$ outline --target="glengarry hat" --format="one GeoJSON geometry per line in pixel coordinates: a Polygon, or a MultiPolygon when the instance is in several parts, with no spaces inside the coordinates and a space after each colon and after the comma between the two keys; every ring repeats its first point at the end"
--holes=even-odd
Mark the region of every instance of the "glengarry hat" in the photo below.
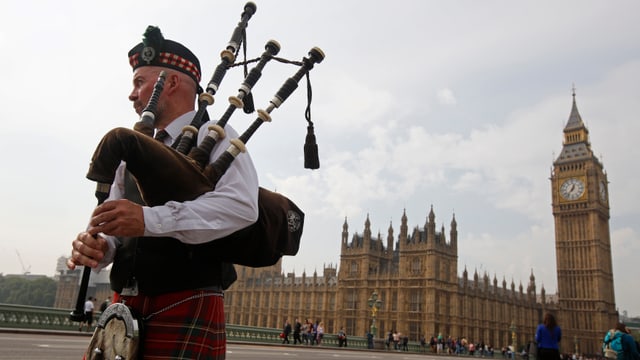
{"type": "Polygon", "coordinates": [[[159,28],[155,26],[148,26],[143,36],[143,41],[132,48],[128,54],[130,64],[134,70],[143,66],[158,66],[173,69],[181,72],[191,77],[198,85],[201,79],[201,70],[199,60],[190,50],[180,43],[164,38],[159,28]]]}

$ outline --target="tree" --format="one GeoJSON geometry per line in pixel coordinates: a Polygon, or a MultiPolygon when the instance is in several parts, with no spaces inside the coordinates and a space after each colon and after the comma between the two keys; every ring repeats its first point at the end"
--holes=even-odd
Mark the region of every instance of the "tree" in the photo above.
{"type": "Polygon", "coordinates": [[[52,307],[55,301],[57,285],[54,279],[46,277],[40,277],[34,278],[30,277],[10,276],[6,276],[0,275],[0,303],[48,307],[52,307]]]}

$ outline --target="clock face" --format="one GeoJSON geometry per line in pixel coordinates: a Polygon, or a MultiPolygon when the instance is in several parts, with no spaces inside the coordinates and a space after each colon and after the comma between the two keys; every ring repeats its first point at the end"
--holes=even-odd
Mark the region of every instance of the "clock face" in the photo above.
{"type": "Polygon", "coordinates": [[[563,182],[560,188],[560,192],[561,196],[567,200],[575,200],[579,198],[583,195],[585,188],[584,183],[580,180],[576,178],[570,178],[563,182]]]}
{"type": "Polygon", "coordinates": [[[606,201],[606,186],[604,181],[601,181],[599,185],[599,192],[601,200],[604,202],[606,201]]]}

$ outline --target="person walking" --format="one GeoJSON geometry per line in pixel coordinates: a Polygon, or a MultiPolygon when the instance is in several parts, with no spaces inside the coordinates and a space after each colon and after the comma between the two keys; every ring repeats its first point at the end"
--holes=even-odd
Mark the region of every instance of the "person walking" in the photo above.
{"type": "Polygon", "coordinates": [[[338,346],[341,347],[347,347],[347,338],[346,333],[344,329],[344,327],[341,327],[337,334],[338,340],[338,346]]]}
{"type": "MultiPolygon", "coordinates": [[[[555,317],[550,313],[545,313],[542,324],[539,324],[536,330],[535,339],[538,346],[537,356],[537,360],[560,360],[559,346],[562,336],[562,332],[560,327],[557,323],[555,317]]],[[[513,350],[515,353],[516,349],[513,350]]]]}
{"type": "Polygon", "coordinates": [[[292,327],[288,319],[285,322],[283,330],[283,339],[282,344],[288,344],[290,343],[289,339],[289,335],[292,331],[292,327]]]}
{"type": "Polygon", "coordinates": [[[87,331],[90,331],[92,326],[93,320],[94,308],[95,310],[94,298],[90,295],[85,302],[84,305],[84,319],[81,323],[78,331],[82,331],[82,329],[86,324],[87,331]]]}
{"type": "Polygon", "coordinates": [[[618,322],[614,328],[608,331],[603,340],[603,354],[607,359],[614,360],[640,360],[640,353],[636,341],[630,334],[629,328],[623,322],[618,322]]]}
{"type": "Polygon", "coordinates": [[[302,329],[302,325],[299,320],[300,319],[296,318],[295,321],[293,329],[294,345],[298,343],[302,344],[301,333],[302,329]]]}

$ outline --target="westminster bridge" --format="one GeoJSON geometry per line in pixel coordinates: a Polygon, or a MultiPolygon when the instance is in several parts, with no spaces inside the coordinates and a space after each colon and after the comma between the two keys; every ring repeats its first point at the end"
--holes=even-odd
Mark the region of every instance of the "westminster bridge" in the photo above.
{"type": "MultiPolygon", "coordinates": [[[[19,330],[24,333],[31,331],[53,331],[59,333],[90,336],[90,333],[78,333],[79,323],[70,320],[71,310],[54,308],[7,304],[0,304],[0,331],[7,332],[14,330],[19,330]]],[[[281,344],[282,340],[280,337],[281,329],[252,327],[233,324],[226,324],[227,342],[234,342],[260,344],[281,344]]],[[[367,337],[361,336],[350,335],[348,339],[348,348],[353,349],[368,349],[367,337]]],[[[325,334],[322,341],[323,347],[338,347],[338,339],[336,334],[325,334]]],[[[408,347],[409,352],[425,352],[418,342],[409,342],[408,347]]],[[[379,349],[384,346],[381,339],[376,339],[375,346],[379,349]]],[[[291,336],[289,341],[293,342],[291,336]]]]}
{"type": "MultiPolygon", "coordinates": [[[[54,308],[7,304],[0,304],[0,334],[15,334],[22,337],[31,335],[36,336],[65,336],[74,335],[73,338],[84,337],[79,342],[81,347],[86,345],[91,332],[78,332],[78,323],[70,320],[71,310],[54,308]]],[[[281,329],[273,328],[262,328],[230,324],[226,325],[228,343],[230,350],[234,346],[242,346],[247,344],[260,345],[281,345],[282,341],[280,337],[281,329]]],[[[366,337],[350,335],[348,339],[348,350],[371,350],[366,337]]],[[[336,334],[324,334],[321,347],[295,347],[302,349],[331,349],[338,350],[338,340],[336,334]]],[[[415,354],[434,356],[438,356],[414,341],[409,341],[408,350],[401,353],[406,355],[415,354]]],[[[374,351],[382,351],[388,356],[395,351],[385,351],[383,339],[376,338],[374,344],[374,351]]],[[[640,330],[640,322],[627,322],[627,325],[635,331],[640,330]]],[[[239,350],[240,353],[251,354],[251,350],[239,350]]],[[[496,351],[494,358],[502,358],[500,352],[496,351]]],[[[2,340],[11,341],[6,335],[2,340]]],[[[5,358],[0,353],[0,360],[5,358]]],[[[378,357],[364,357],[370,359],[378,357]]]]}

